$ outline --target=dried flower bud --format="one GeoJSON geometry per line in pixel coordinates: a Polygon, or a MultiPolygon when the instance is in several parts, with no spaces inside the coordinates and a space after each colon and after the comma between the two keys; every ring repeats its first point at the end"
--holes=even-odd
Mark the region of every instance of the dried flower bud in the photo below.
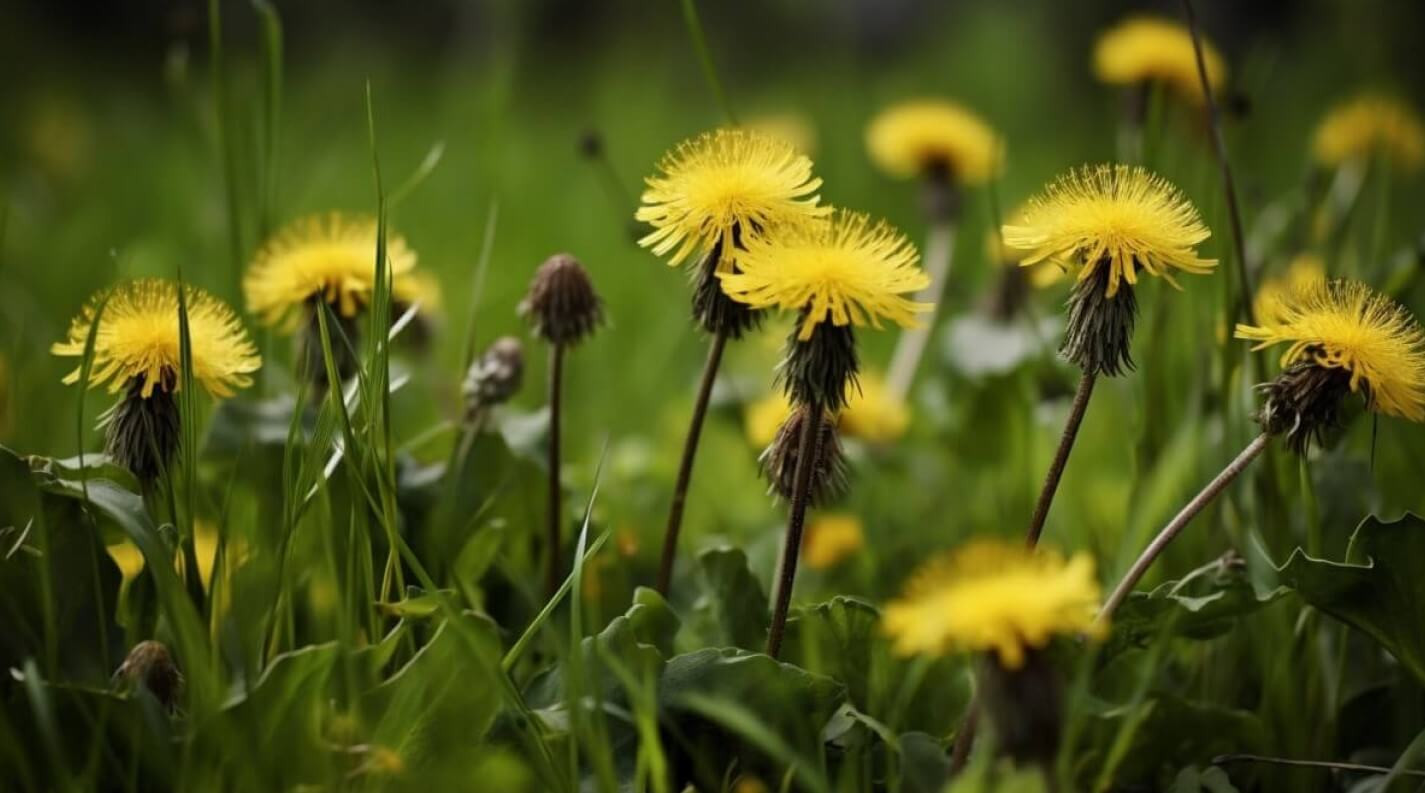
{"type": "Polygon", "coordinates": [[[810,338],[804,341],[798,339],[801,323],[794,327],[788,338],[785,358],[778,372],[778,379],[791,402],[795,404],[820,406],[835,413],[847,405],[848,395],[856,385],[859,366],[853,329],[850,325],[839,326],[829,322],[820,322],[814,329],[810,338]]]}
{"type": "Polygon", "coordinates": [[[484,409],[506,402],[517,393],[522,383],[524,367],[523,345],[516,337],[500,337],[490,345],[481,357],[471,364],[462,386],[467,418],[484,409]]]}
{"type": "Polygon", "coordinates": [[[184,680],[168,648],[158,641],[146,640],[136,644],[114,674],[115,681],[128,690],[135,691],[141,687],[149,691],[161,705],[170,711],[175,709],[183,688],[184,680]]]}
{"type": "Polygon", "coordinates": [[[1116,295],[1108,297],[1108,281],[1113,269],[1106,263],[1100,263],[1087,278],[1076,283],[1068,303],[1069,309],[1066,331],[1059,353],[1087,374],[1116,376],[1133,369],[1130,346],[1137,315],[1137,305],[1133,286],[1125,282],[1120,284],[1116,295]]]}
{"type": "Polygon", "coordinates": [[[520,313],[531,321],[535,334],[551,344],[565,346],[575,345],[593,332],[603,319],[602,304],[585,269],[573,256],[561,253],[550,257],[538,268],[527,295],[520,306],[520,313]]]}
{"type": "Polygon", "coordinates": [[[146,381],[143,375],[133,377],[124,396],[103,416],[101,423],[106,429],[106,451],[115,462],[131,472],[142,482],[152,482],[172,463],[180,443],[180,415],[178,406],[173,397],[174,379],[170,373],[146,398],[142,394],[146,381]]]}
{"type": "Polygon", "coordinates": [[[982,700],[1000,751],[1022,766],[1052,768],[1061,743],[1063,720],[1063,684],[1058,670],[1053,665],[1043,649],[1028,649],[1022,665],[1012,669],[1002,665],[994,654],[982,657],[977,665],[982,700]]]}
{"type": "Polygon", "coordinates": [[[1282,371],[1274,380],[1258,387],[1267,394],[1257,417],[1263,429],[1272,435],[1284,435],[1288,446],[1299,454],[1304,454],[1313,439],[1319,444],[1327,433],[1340,425],[1341,404],[1351,392],[1351,372],[1345,368],[1319,366],[1314,355],[1308,354],[1282,371]]]}
{"type": "MultiPolygon", "coordinates": [[[[811,505],[821,505],[833,500],[844,492],[847,486],[846,466],[834,415],[823,412],[812,448],[813,467],[808,492],[808,500],[811,505]]],[[[769,492],[790,501],[795,488],[796,469],[799,462],[803,428],[812,408],[798,406],[782,424],[773,440],[760,457],[763,473],[769,484],[769,492]]]]}

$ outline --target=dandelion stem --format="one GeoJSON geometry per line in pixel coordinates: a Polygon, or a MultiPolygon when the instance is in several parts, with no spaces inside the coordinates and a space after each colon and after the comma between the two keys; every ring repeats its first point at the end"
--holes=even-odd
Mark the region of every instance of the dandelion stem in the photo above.
{"type": "Polygon", "coordinates": [[[705,76],[725,117],[730,124],[736,125],[737,121],[718,75],[711,53],[708,47],[699,16],[694,0],[682,0],[682,6],[685,23],[702,65],[705,76]]]}
{"type": "Polygon", "coordinates": [[[772,615],[766,649],[766,654],[774,658],[778,657],[782,643],[797,567],[812,476],[818,451],[815,447],[821,434],[822,408],[815,406],[806,411],[799,444],[788,523],[780,560],[772,615]]]}
{"type": "Polygon", "coordinates": [[[1128,596],[1156,559],[1191,520],[1205,508],[1266,448],[1271,436],[1264,432],[1255,438],[1201,491],[1166,525],[1145,549],[1117,586],[1104,605],[1097,618],[1100,622],[1107,620],[1128,596]]]}
{"type": "Polygon", "coordinates": [[[696,453],[711,394],[727,339],[726,330],[720,330],[713,335],[683,449],[682,457],[674,489],[665,532],[660,565],[656,587],[658,592],[666,597],[669,591],[679,535],[696,453]]]}
{"type": "Polygon", "coordinates": [[[1086,371],[1082,374],[1059,444],[1040,493],[1026,538],[1026,544],[1031,548],[1037,546],[1051,505],[1084,417],[1097,377],[1094,372],[1086,371]]]}
{"type": "Polygon", "coordinates": [[[924,259],[926,271],[930,278],[930,284],[916,296],[916,300],[935,304],[936,308],[920,325],[903,331],[894,350],[887,376],[887,388],[895,399],[906,399],[938,315],[938,307],[950,269],[955,235],[955,226],[951,217],[943,216],[932,222],[926,242],[924,259]]]}
{"type": "Polygon", "coordinates": [[[546,595],[552,596],[557,590],[561,581],[561,556],[562,486],[560,470],[561,418],[561,391],[564,355],[564,345],[555,343],[550,346],[550,372],[548,385],[549,421],[548,456],[548,507],[546,543],[547,547],[546,595]]]}
{"type": "Polygon", "coordinates": [[[1201,37],[1191,0],[1181,0],[1193,43],[1199,78],[1205,101],[1215,156],[1218,162],[1229,211],[1240,292],[1234,316],[1243,316],[1248,324],[1255,324],[1252,305],[1253,291],[1251,287],[1242,218],[1233,176],[1221,129],[1220,113],[1207,73],[1201,37]]]}
{"type": "Polygon", "coordinates": [[[1405,776],[1425,777],[1425,771],[1406,768],[1394,769],[1382,766],[1345,762],[1310,760],[1267,756],[1253,754],[1239,753],[1216,756],[1211,761],[1212,765],[1217,766],[1243,762],[1273,764],[1309,768],[1380,774],[1398,773],[1405,776]]]}
{"type": "Polygon", "coordinates": [[[967,709],[961,729],[957,733],[952,749],[950,764],[950,773],[952,777],[960,772],[967,763],[975,738],[981,711],[981,705],[978,692],[973,697],[967,709]]]}

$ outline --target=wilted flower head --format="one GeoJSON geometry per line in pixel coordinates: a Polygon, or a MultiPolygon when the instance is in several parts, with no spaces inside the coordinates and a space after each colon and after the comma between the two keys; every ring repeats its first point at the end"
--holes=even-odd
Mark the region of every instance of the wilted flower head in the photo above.
{"type": "Polygon", "coordinates": [[[175,710],[183,688],[183,677],[166,645],[155,640],[144,640],[135,645],[115,673],[114,679],[120,686],[131,691],[143,689],[151,693],[158,702],[170,711],[175,710]]]}
{"type": "Polygon", "coordinates": [[[1313,142],[1312,153],[1317,162],[1328,167],[1336,167],[1350,161],[1365,161],[1378,152],[1387,157],[1391,165],[1403,171],[1415,171],[1425,164],[1425,124],[1412,108],[1399,100],[1384,96],[1364,95],[1338,105],[1329,112],[1317,128],[1313,142]]]}
{"type": "MultiPolygon", "coordinates": [[[[332,213],[301,218],[284,227],[263,244],[245,273],[243,284],[248,310],[258,315],[265,325],[281,324],[288,331],[297,329],[308,302],[319,300],[328,303],[343,317],[352,317],[370,299],[375,287],[377,235],[377,221],[374,217],[332,213]]],[[[388,233],[386,244],[387,267],[395,283],[410,283],[405,280],[416,264],[416,255],[401,236],[388,233]]]]}
{"type": "Polygon", "coordinates": [[[769,230],[802,225],[829,213],[831,209],[817,206],[821,180],[812,176],[812,162],[789,143],[760,132],[740,129],[720,129],[680,144],[659,162],[660,175],[649,177],[635,218],[655,228],[639,242],[659,256],[669,256],[669,265],[677,265],[698,249],[714,257],[718,270],[731,269],[737,246],[769,230]]]}
{"type": "Polygon", "coordinates": [[[1067,561],[1054,552],[996,540],[979,540],[923,566],[911,579],[902,597],[886,605],[882,625],[898,654],[939,656],[962,651],[993,651],[1002,666],[1012,669],[1022,666],[1029,650],[1045,646],[1054,635],[1102,635],[1104,624],[1094,622],[1101,595],[1091,557],[1081,552],[1067,561]]]}
{"type": "MultiPolygon", "coordinates": [[[[798,406],[784,421],[772,442],[760,456],[763,474],[769,483],[769,492],[789,501],[794,497],[796,471],[800,458],[802,434],[809,417],[817,414],[810,412],[821,408],[798,406]]],[[[834,418],[823,411],[817,426],[817,437],[812,439],[811,458],[812,464],[807,499],[811,505],[824,504],[842,494],[846,488],[846,466],[834,418]]]]}
{"type": "Polygon", "coordinates": [[[553,345],[571,346],[588,337],[603,320],[602,303],[586,270],[572,255],[561,253],[550,257],[537,270],[526,296],[520,306],[520,313],[529,319],[536,335],[553,345]]]}
{"type": "Polygon", "coordinates": [[[1237,325],[1236,337],[1258,342],[1254,351],[1285,342],[1288,346],[1281,359],[1283,373],[1266,387],[1267,397],[1260,417],[1268,432],[1285,433],[1294,449],[1303,450],[1308,442],[1336,422],[1338,405],[1347,393],[1361,393],[1369,410],[1418,422],[1425,421],[1425,334],[1413,316],[1397,303],[1357,282],[1319,280],[1303,285],[1279,302],[1272,313],[1259,318],[1261,326],[1237,325]]]}
{"type": "MultiPolygon", "coordinates": [[[[1158,83],[1191,102],[1201,105],[1205,100],[1190,31],[1182,25],[1168,20],[1149,17],[1132,17],[1101,34],[1094,48],[1093,65],[1095,76],[1107,84],[1130,86],[1158,83]]],[[[1214,92],[1219,91],[1226,80],[1227,71],[1224,60],[1211,44],[1203,39],[1202,44],[1208,80],[1214,92]]]]}
{"type": "Polygon", "coordinates": [[[1002,142],[991,127],[976,115],[958,104],[944,100],[929,99],[903,102],[885,109],[872,120],[866,131],[867,148],[873,161],[886,172],[897,177],[936,175],[961,185],[977,185],[988,181],[998,170],[1002,156],[1002,142]]]}

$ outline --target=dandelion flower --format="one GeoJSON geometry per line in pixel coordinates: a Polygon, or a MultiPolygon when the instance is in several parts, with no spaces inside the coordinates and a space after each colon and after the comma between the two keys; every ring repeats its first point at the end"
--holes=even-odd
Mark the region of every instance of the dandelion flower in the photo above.
{"type": "MultiPolygon", "coordinates": [[[[311,301],[322,300],[333,306],[341,317],[350,318],[369,300],[375,288],[377,233],[377,219],[367,216],[348,216],[333,212],[301,218],[282,229],[261,247],[244,276],[243,287],[248,309],[268,325],[283,324],[285,330],[295,330],[300,323],[304,309],[311,301]]],[[[387,264],[394,283],[403,283],[416,264],[417,257],[401,236],[388,234],[386,245],[387,264]]]]}
{"type": "MultiPolygon", "coordinates": [[[[95,296],[72,322],[66,340],[53,345],[50,352],[61,357],[82,357],[98,306],[107,298],[97,330],[89,383],[93,388],[108,382],[110,394],[135,387],[146,400],[158,390],[175,390],[180,379],[180,338],[177,284],[161,279],[147,279],[130,282],[95,296]]],[[[235,312],[222,301],[197,287],[187,286],[185,292],[191,343],[192,376],[216,397],[232,396],[235,389],[249,386],[262,361],[235,312]]],[[[79,380],[82,367],[77,367],[62,380],[71,385],[79,380]]]]}
{"type": "Polygon", "coordinates": [[[959,184],[978,185],[988,181],[998,169],[1002,154],[1002,143],[992,128],[972,112],[952,102],[929,99],[909,101],[891,106],[875,117],[867,128],[866,143],[871,159],[888,174],[904,178],[940,173],[959,184]]]}
{"type": "Polygon", "coordinates": [[[792,411],[792,405],[784,393],[779,390],[759,399],[748,403],[744,410],[744,431],[749,442],[754,448],[763,449],[776,437],[777,431],[792,411]]]}
{"type": "Polygon", "coordinates": [[[1302,253],[1291,259],[1283,273],[1263,280],[1258,287],[1253,300],[1253,315],[1259,323],[1268,324],[1276,317],[1281,306],[1292,294],[1307,288],[1314,283],[1326,280],[1325,263],[1319,255],[1312,253],[1302,253]]]}
{"type": "Polygon", "coordinates": [[[795,112],[778,112],[759,116],[749,120],[746,124],[746,128],[773,138],[785,141],[793,146],[798,151],[808,155],[814,154],[817,148],[818,136],[817,128],[810,118],[795,112]]]}
{"type": "Polygon", "coordinates": [[[893,394],[878,374],[864,373],[858,377],[858,387],[847,397],[847,405],[839,415],[839,429],[845,435],[862,439],[873,444],[887,444],[900,439],[904,434],[910,422],[909,410],[904,400],[893,394]]]}
{"type": "Polygon", "coordinates": [[[821,322],[843,327],[850,325],[879,327],[882,318],[908,328],[916,324],[915,314],[929,310],[932,306],[905,298],[928,285],[928,277],[917,267],[918,255],[914,246],[899,232],[883,222],[872,223],[867,215],[841,210],[827,223],[794,230],[772,239],[752,239],[740,261],[741,272],[719,273],[724,291],[735,300],[757,308],[777,307],[803,313],[799,336],[805,342],[821,322]]]}
{"type": "Polygon", "coordinates": [[[901,655],[923,654],[937,656],[959,651],[995,651],[1002,666],[1015,670],[1023,665],[1029,650],[1044,647],[1054,635],[1076,634],[1103,635],[1104,625],[1094,623],[1101,596],[1091,557],[1081,553],[1067,560],[1050,551],[1030,549],[1003,541],[981,540],[925,565],[912,578],[903,596],[885,606],[882,628],[892,639],[894,650],[901,655]]]}
{"type": "Polygon", "coordinates": [[[1029,202],[1019,223],[1006,225],[1002,231],[1006,245],[1026,251],[1020,265],[1031,266],[1048,260],[1078,274],[1079,281],[1091,279],[1101,268],[1107,268],[1107,297],[1115,296],[1122,282],[1134,285],[1140,269],[1178,286],[1171,272],[1175,269],[1203,275],[1214,268],[1217,261],[1199,258],[1193,249],[1211,235],[1195,208],[1172,184],[1140,167],[1121,165],[1088,166],[1070,172],[1050,185],[1044,193],[1029,202]]]}
{"type": "Polygon", "coordinates": [[[660,174],[646,179],[647,188],[634,218],[652,226],[654,230],[638,242],[676,267],[696,250],[712,253],[721,272],[731,270],[737,246],[773,228],[803,225],[830,212],[830,208],[818,206],[821,180],[812,176],[812,161],[787,142],[754,130],[720,129],[682,143],[665,155],[658,166],[660,174]]]}
{"type": "Polygon", "coordinates": [[[1262,326],[1237,325],[1235,336],[1257,342],[1254,351],[1284,343],[1288,345],[1281,359],[1283,374],[1268,388],[1268,403],[1264,412],[1269,431],[1286,431],[1299,448],[1334,415],[1335,405],[1347,391],[1363,394],[1369,410],[1418,422],[1425,421],[1425,334],[1413,316],[1399,304],[1357,282],[1316,280],[1296,290],[1279,303],[1273,315],[1262,326]]]}
{"type": "Polygon", "coordinates": [[[1377,151],[1387,156],[1393,165],[1405,171],[1416,171],[1425,163],[1425,125],[1412,108],[1398,100],[1381,96],[1365,95],[1343,103],[1332,109],[1318,126],[1314,136],[1312,153],[1317,162],[1328,167],[1336,167],[1350,161],[1364,161],[1377,151]]]}
{"type": "Polygon", "coordinates": [[[413,306],[418,306],[418,312],[424,314],[437,314],[441,310],[443,298],[440,282],[432,273],[424,270],[407,271],[392,279],[391,293],[393,302],[398,308],[398,312],[413,306]]]}
{"type": "MultiPolygon", "coordinates": [[[[1205,103],[1191,32],[1186,27],[1171,21],[1149,17],[1132,17],[1104,32],[1097,41],[1093,55],[1093,66],[1096,77],[1106,84],[1129,86],[1157,83],[1198,105],[1205,103]]],[[[1212,45],[1204,40],[1202,44],[1208,80],[1215,93],[1225,84],[1227,71],[1224,60],[1212,45]]]]}
{"type": "Polygon", "coordinates": [[[846,513],[829,513],[817,515],[808,523],[803,541],[802,556],[809,568],[821,570],[832,568],[861,550],[865,543],[863,524],[857,516],[846,513]]]}

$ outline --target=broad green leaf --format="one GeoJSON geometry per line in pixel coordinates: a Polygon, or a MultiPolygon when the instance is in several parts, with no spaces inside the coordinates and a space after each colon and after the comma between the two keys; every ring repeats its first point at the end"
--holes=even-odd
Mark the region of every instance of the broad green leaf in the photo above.
{"type": "Polygon", "coordinates": [[[701,646],[734,647],[750,650],[760,650],[766,645],[769,620],[767,605],[768,601],[760,583],[750,571],[746,554],[739,548],[722,547],[706,550],[697,556],[697,569],[701,593],[693,605],[693,615],[688,628],[699,638],[701,646]]]}
{"type": "Polygon", "coordinates": [[[1418,678],[1425,682],[1425,581],[1418,568],[1425,557],[1425,520],[1408,513],[1398,521],[1386,523],[1373,516],[1366,518],[1353,533],[1345,560],[1338,562],[1312,558],[1299,547],[1279,570],[1283,581],[1313,606],[1374,638],[1418,678]]]}

